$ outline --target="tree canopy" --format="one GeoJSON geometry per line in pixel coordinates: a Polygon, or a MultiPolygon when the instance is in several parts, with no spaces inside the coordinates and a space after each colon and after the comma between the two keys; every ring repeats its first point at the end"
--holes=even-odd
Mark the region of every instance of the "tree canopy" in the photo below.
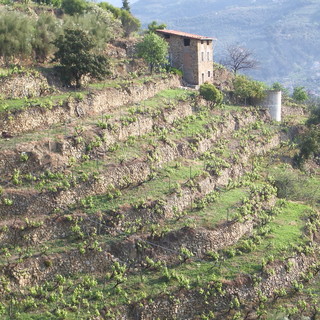
{"type": "Polygon", "coordinates": [[[153,72],[155,68],[158,68],[168,63],[167,57],[168,53],[168,45],[166,41],[162,38],[154,33],[150,33],[145,35],[142,41],[138,43],[136,47],[137,55],[145,60],[149,65],[151,73],[153,72]]]}
{"type": "Polygon", "coordinates": [[[65,13],[72,15],[79,14],[81,14],[87,9],[88,5],[86,1],[84,0],[62,0],[61,6],[65,13]]]}
{"type": "Polygon", "coordinates": [[[293,93],[292,97],[295,101],[300,103],[305,101],[309,99],[308,95],[304,88],[305,87],[295,87],[293,93]]]}
{"type": "Polygon", "coordinates": [[[9,11],[5,9],[1,10],[0,8],[0,56],[4,58],[4,61],[8,64],[13,57],[24,57],[28,55],[32,52],[32,47],[31,42],[34,30],[34,26],[32,20],[28,16],[24,14],[19,12],[9,11]]]}
{"type": "Polygon", "coordinates": [[[128,0],[123,0],[122,3],[122,9],[127,11],[130,12],[131,11],[130,7],[129,2],[128,0]]]}
{"type": "Polygon", "coordinates": [[[211,107],[213,107],[222,103],[223,99],[223,95],[213,84],[207,83],[205,83],[200,86],[199,91],[200,95],[208,102],[211,107]]]}
{"type": "Polygon", "coordinates": [[[148,30],[149,34],[151,32],[156,32],[156,30],[160,29],[164,29],[168,26],[165,24],[159,24],[155,21],[152,21],[148,26],[148,30]]]}
{"type": "Polygon", "coordinates": [[[55,56],[54,60],[60,62],[66,82],[70,85],[74,80],[77,88],[81,86],[81,80],[84,75],[89,75],[99,79],[108,74],[108,70],[109,64],[107,59],[105,56],[96,54],[92,52],[95,48],[95,44],[92,38],[85,31],[78,29],[66,29],[64,34],[59,36],[54,42],[54,44],[58,49],[54,56],[55,56]]]}
{"type": "Polygon", "coordinates": [[[236,100],[236,102],[253,104],[256,102],[258,102],[265,97],[265,91],[267,88],[265,84],[265,83],[258,81],[252,80],[249,78],[243,75],[237,75],[234,80],[233,82],[234,88],[234,93],[236,100]]]}

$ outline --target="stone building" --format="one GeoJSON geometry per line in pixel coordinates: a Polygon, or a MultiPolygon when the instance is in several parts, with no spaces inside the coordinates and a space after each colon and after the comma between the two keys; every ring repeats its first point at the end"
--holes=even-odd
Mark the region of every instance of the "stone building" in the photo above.
{"type": "Polygon", "coordinates": [[[213,66],[213,42],[215,39],[198,35],[172,30],[163,29],[163,30],[158,29],[157,33],[165,38],[169,45],[169,61],[172,67],[182,70],[183,74],[183,80],[189,84],[195,86],[203,84],[205,82],[212,82],[213,66]]]}

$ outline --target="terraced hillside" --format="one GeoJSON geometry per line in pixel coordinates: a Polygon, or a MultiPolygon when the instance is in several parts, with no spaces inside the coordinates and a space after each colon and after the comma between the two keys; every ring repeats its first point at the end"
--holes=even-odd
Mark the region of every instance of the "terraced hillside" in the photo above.
{"type": "Polygon", "coordinates": [[[271,121],[266,110],[256,107],[221,106],[211,110],[196,91],[179,87],[179,80],[173,76],[158,76],[106,84],[97,89],[64,97],[52,96],[49,104],[42,101],[8,100],[0,116],[2,131],[9,133],[1,140],[0,237],[1,254],[0,263],[0,312],[3,319],[259,319],[306,315],[317,319],[319,298],[311,299],[307,287],[316,295],[319,269],[319,166],[304,174],[290,165],[295,146],[290,142],[291,122],[276,124],[271,121]],[[282,195],[286,190],[282,183],[290,174],[296,191],[282,195]],[[299,299],[300,295],[306,296],[293,313],[286,298],[299,299]]]}

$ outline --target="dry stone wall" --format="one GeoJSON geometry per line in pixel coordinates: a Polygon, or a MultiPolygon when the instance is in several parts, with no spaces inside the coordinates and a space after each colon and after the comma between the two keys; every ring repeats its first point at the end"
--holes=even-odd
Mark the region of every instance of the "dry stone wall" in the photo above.
{"type": "Polygon", "coordinates": [[[23,98],[27,97],[28,98],[41,96],[46,94],[50,92],[50,88],[46,78],[37,72],[25,72],[23,73],[15,74],[5,77],[0,78],[0,97],[7,99],[23,98]]]}
{"type": "Polygon", "coordinates": [[[41,107],[32,107],[25,110],[18,110],[14,112],[5,114],[0,114],[0,131],[5,131],[14,134],[20,134],[29,131],[42,128],[47,128],[53,124],[69,122],[74,118],[85,117],[111,112],[115,109],[127,104],[133,104],[149,98],[153,96],[160,91],[171,88],[180,86],[180,80],[178,76],[171,75],[156,82],[151,80],[140,84],[134,83],[128,84],[122,88],[118,89],[114,88],[108,88],[103,90],[90,93],[81,101],[77,99],[71,99],[62,105],[55,106],[50,109],[41,107]]]}

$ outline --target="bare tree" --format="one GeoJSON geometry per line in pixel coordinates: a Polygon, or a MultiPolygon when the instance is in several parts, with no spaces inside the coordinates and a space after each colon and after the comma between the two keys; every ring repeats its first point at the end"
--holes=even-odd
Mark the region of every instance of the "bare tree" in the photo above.
{"type": "Polygon", "coordinates": [[[236,74],[239,70],[254,69],[258,67],[259,63],[258,61],[254,59],[253,52],[246,48],[239,46],[240,45],[230,44],[226,49],[226,57],[221,62],[221,64],[225,66],[230,69],[230,70],[236,74]]]}

